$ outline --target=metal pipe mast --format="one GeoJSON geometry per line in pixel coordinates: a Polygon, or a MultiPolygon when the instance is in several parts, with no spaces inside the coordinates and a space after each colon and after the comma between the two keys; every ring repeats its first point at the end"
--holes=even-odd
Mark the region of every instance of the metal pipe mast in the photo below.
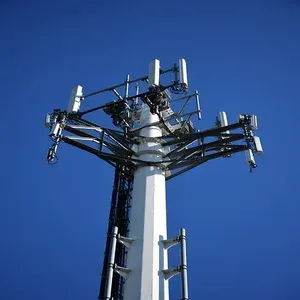
{"type": "Polygon", "coordinates": [[[195,129],[193,119],[201,120],[200,96],[198,91],[188,95],[187,63],[183,58],[170,69],[162,70],[159,59],[150,62],[148,75],[131,81],[129,74],[123,83],[84,95],[82,86],[76,86],[72,91],[68,110],[56,110],[51,114],[47,114],[45,123],[49,130],[53,143],[48,152],[47,159],[49,163],[57,163],[57,152],[59,144],[64,142],[95,155],[116,168],[111,203],[106,244],[100,288],[99,299],[122,300],[169,300],[169,279],[181,273],[181,300],[188,300],[188,287],[186,243],[186,231],[182,227],[178,236],[167,239],[166,204],[166,181],[212,159],[229,157],[235,153],[244,151],[251,170],[256,167],[254,154],[261,154],[263,150],[259,138],[253,134],[257,127],[257,119],[255,115],[240,114],[236,123],[228,124],[226,112],[220,112],[214,128],[202,131],[195,129]],[[87,120],[85,116],[102,110],[111,117],[113,123],[119,130],[102,127],[87,120]],[[81,106],[86,99],[104,93],[112,93],[116,100],[82,111],[81,106]],[[168,249],[176,244],[180,246],[180,262],[178,266],[168,268],[168,249]],[[173,73],[173,79],[165,83],[164,78],[173,73]],[[124,88],[123,96],[119,88],[124,88]],[[131,94],[133,85],[135,93],[131,94]]]}

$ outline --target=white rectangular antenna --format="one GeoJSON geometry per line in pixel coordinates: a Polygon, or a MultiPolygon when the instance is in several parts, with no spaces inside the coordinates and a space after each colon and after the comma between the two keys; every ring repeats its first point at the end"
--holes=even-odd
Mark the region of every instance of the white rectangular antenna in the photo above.
{"type": "Polygon", "coordinates": [[[49,135],[52,137],[52,136],[56,136],[57,137],[60,133],[60,128],[61,130],[60,125],[60,123],[54,123],[52,127],[51,131],[49,135]]]}
{"type": "Polygon", "coordinates": [[[256,115],[251,115],[251,129],[253,130],[257,130],[258,126],[257,117],[256,115]]]}
{"type": "Polygon", "coordinates": [[[148,86],[150,87],[155,86],[159,86],[160,72],[160,62],[157,58],[149,63],[149,68],[148,81],[149,79],[148,86]]]}
{"type": "Polygon", "coordinates": [[[187,90],[188,86],[187,71],[187,65],[185,59],[179,59],[179,82],[181,85],[183,89],[187,90]]]}
{"type": "Polygon", "coordinates": [[[245,117],[245,115],[241,114],[239,114],[238,117],[238,121],[239,123],[243,121],[244,121],[245,117]]]}
{"type": "Polygon", "coordinates": [[[247,163],[251,164],[249,165],[251,166],[255,165],[255,161],[253,153],[251,149],[249,149],[245,151],[245,155],[247,163]]]}
{"type": "Polygon", "coordinates": [[[254,142],[255,148],[257,155],[261,155],[263,152],[263,150],[261,142],[259,137],[257,136],[252,137],[254,138],[254,142]]]}
{"type": "Polygon", "coordinates": [[[228,126],[228,122],[226,113],[224,111],[220,111],[222,112],[219,112],[219,119],[221,126],[221,127],[228,126]]]}
{"type": "Polygon", "coordinates": [[[51,115],[48,113],[47,112],[45,119],[45,126],[49,128],[51,127],[51,115]]]}
{"type": "Polygon", "coordinates": [[[78,112],[80,108],[81,101],[83,93],[83,91],[82,93],[83,87],[79,85],[77,86],[75,86],[72,90],[69,102],[68,110],[69,114],[71,112],[78,112]]]}
{"type": "MultiPolygon", "coordinates": [[[[220,111],[222,112],[219,112],[219,119],[221,127],[228,126],[228,122],[226,113],[224,111],[220,111]]],[[[226,131],[224,132],[228,134],[231,132],[228,130],[226,131]]]]}

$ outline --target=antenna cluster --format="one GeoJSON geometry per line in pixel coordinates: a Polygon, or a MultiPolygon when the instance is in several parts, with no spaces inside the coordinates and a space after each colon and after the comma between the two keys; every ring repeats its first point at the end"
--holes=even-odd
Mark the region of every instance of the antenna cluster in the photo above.
{"type": "Polygon", "coordinates": [[[67,111],[54,110],[52,114],[46,114],[46,127],[50,128],[50,137],[54,143],[49,149],[47,159],[49,163],[55,163],[57,159],[57,151],[59,143],[64,142],[90,152],[108,161],[113,164],[122,159],[127,166],[134,167],[147,162],[140,161],[138,155],[134,150],[134,145],[138,145],[141,139],[140,132],[142,128],[139,127],[141,107],[145,105],[149,106],[151,113],[159,116],[158,125],[162,130],[163,134],[161,140],[165,153],[164,159],[160,162],[168,172],[180,168],[180,173],[169,174],[168,179],[206,161],[219,157],[228,157],[237,152],[245,151],[247,161],[252,169],[256,167],[254,154],[262,154],[262,147],[259,137],[253,135],[253,131],[257,129],[257,117],[253,115],[240,114],[236,123],[229,124],[225,112],[220,112],[217,118],[216,126],[211,129],[202,131],[196,130],[192,118],[201,119],[200,97],[198,90],[188,95],[187,65],[185,60],[181,59],[171,68],[163,70],[158,59],[149,63],[149,75],[133,80],[127,74],[125,82],[88,94],[83,94],[83,88],[79,85],[73,88],[71,94],[67,111]],[[87,120],[85,116],[99,110],[103,111],[110,116],[114,125],[122,130],[104,128],[87,120]],[[116,99],[87,110],[80,110],[82,105],[89,97],[108,93],[112,94],[116,99]],[[163,85],[164,74],[173,73],[173,81],[163,85]],[[236,129],[242,129],[242,133],[236,133],[236,129]],[[134,85],[134,94],[129,93],[134,85]],[[72,135],[66,135],[62,132],[72,133],[72,135]],[[124,89],[123,93],[118,90],[124,89]]]}

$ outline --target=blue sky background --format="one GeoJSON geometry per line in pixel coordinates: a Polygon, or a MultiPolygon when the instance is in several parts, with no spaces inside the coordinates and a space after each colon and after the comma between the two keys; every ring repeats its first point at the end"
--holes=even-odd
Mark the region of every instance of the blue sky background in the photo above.
{"type": "MultiPolygon", "coordinates": [[[[168,183],[168,230],[170,236],[176,235],[180,227],[187,228],[190,299],[221,300],[300,300],[300,263],[299,144],[300,43],[300,2],[295,0],[209,1],[8,1],[2,0],[0,4],[1,63],[0,67],[2,103],[1,121],[2,133],[1,162],[2,168],[0,214],[0,300],[97,299],[98,293],[113,176],[113,170],[97,158],[66,145],[59,149],[60,163],[54,166],[47,165],[45,158],[50,142],[47,131],[43,126],[44,114],[54,108],[66,109],[72,86],[82,83],[85,91],[91,91],[123,81],[128,72],[134,77],[146,75],[149,61],[158,57],[166,68],[182,57],[186,58],[189,68],[189,82],[192,89],[200,89],[204,119],[197,125],[202,129],[211,127],[218,112],[225,109],[230,121],[235,122],[238,113],[253,113],[259,116],[259,133],[266,153],[258,159],[259,168],[251,175],[242,154],[226,159],[212,161],[168,183]]],[[[171,299],[179,299],[179,283],[177,278],[171,285],[171,299]]],[[[177,265],[177,253],[173,251],[170,256],[170,265],[177,265]]],[[[104,113],[99,120],[99,124],[109,124],[104,113]]]]}

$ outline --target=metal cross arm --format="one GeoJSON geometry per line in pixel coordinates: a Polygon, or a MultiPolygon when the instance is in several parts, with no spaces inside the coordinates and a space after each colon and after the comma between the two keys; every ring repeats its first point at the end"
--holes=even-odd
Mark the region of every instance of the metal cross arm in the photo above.
{"type": "MultiPolygon", "coordinates": [[[[173,174],[167,171],[166,179],[170,179],[191,169],[191,168],[215,158],[224,157],[228,157],[235,153],[246,150],[257,153],[257,149],[252,131],[252,126],[249,120],[252,116],[242,115],[241,120],[234,124],[193,133],[181,135],[179,134],[165,136],[162,138],[154,138],[159,141],[165,150],[165,153],[160,161],[151,162],[140,159],[138,153],[134,149],[134,145],[139,145],[145,138],[135,131],[125,136],[123,132],[105,128],[83,119],[74,114],[69,114],[66,112],[54,111],[52,118],[56,123],[53,122],[50,133],[50,137],[54,140],[53,146],[49,148],[48,161],[53,162],[56,156],[57,149],[60,142],[64,142],[95,155],[100,158],[108,162],[112,165],[121,164],[134,169],[140,166],[153,165],[159,166],[165,170],[170,171],[177,171],[173,174]],[[242,129],[244,133],[232,133],[233,130],[242,129]],[[65,135],[63,132],[71,133],[73,135],[65,135]],[[163,139],[169,139],[164,142],[163,139]]],[[[249,163],[251,168],[257,167],[251,155],[249,163]]],[[[157,125],[163,126],[158,121],[157,125]]]]}
{"type": "Polygon", "coordinates": [[[168,158],[173,161],[166,165],[169,171],[177,169],[177,172],[167,177],[168,180],[187,171],[209,160],[221,157],[229,157],[233,154],[238,152],[245,151],[246,159],[249,164],[251,169],[256,168],[256,164],[254,158],[254,154],[262,154],[262,149],[260,139],[256,136],[254,136],[253,132],[257,127],[257,120],[256,116],[250,115],[239,115],[238,122],[231,125],[221,126],[200,132],[180,136],[170,137],[169,141],[163,142],[161,143],[166,147],[170,147],[170,151],[165,154],[164,158],[168,158]],[[231,131],[239,129],[243,129],[243,133],[231,133],[231,131]]]}
{"type": "Polygon", "coordinates": [[[131,157],[134,153],[130,146],[137,142],[124,137],[124,133],[99,126],[83,119],[79,118],[73,114],[69,114],[65,111],[58,111],[56,109],[50,117],[50,122],[48,126],[50,129],[50,137],[54,143],[49,149],[47,158],[48,162],[53,163],[56,159],[56,152],[60,142],[65,142],[76,147],[96,155],[106,160],[111,160],[114,162],[118,163],[125,157],[131,157]],[[73,135],[65,135],[65,132],[71,133],[73,135]]]}

